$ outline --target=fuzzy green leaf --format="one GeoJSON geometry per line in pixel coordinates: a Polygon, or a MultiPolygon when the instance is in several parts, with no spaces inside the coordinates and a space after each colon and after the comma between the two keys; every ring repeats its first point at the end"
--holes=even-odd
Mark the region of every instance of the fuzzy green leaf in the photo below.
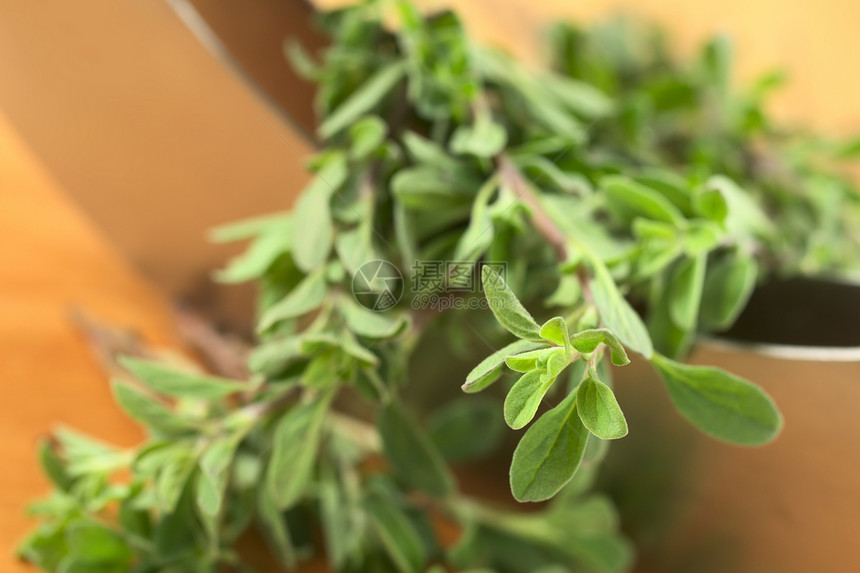
{"type": "Polygon", "coordinates": [[[744,308],[755,287],[758,271],[757,261],[748,256],[737,254],[720,260],[709,266],[707,271],[701,308],[701,317],[704,324],[711,328],[724,329],[732,325],[744,308]]]}
{"type": "Polygon", "coordinates": [[[382,67],[369,78],[330,115],[321,123],[317,131],[322,139],[328,139],[348,126],[363,115],[373,110],[404,76],[406,69],[406,64],[402,61],[395,61],[382,67]]]}
{"type": "Polygon", "coordinates": [[[588,329],[575,334],[572,340],[572,347],[581,353],[586,354],[594,352],[601,343],[605,344],[610,348],[612,364],[616,366],[624,366],[630,362],[625,350],[616,337],[608,329],[588,329]]]}
{"type": "Polygon", "coordinates": [[[466,378],[466,382],[462,387],[463,391],[471,393],[479,392],[497,380],[501,372],[501,367],[505,362],[507,357],[545,347],[546,345],[528,340],[517,340],[486,357],[476,366],[472,370],[466,378]]]}
{"type": "Polygon", "coordinates": [[[504,406],[504,417],[507,424],[513,429],[520,429],[527,425],[534,417],[546,393],[555,381],[554,377],[546,381],[542,380],[543,371],[536,369],[525,374],[516,382],[507,395],[504,406]]]}
{"type": "Polygon", "coordinates": [[[636,351],[645,357],[650,358],[653,352],[653,346],[647,330],[641,318],[622,295],[609,272],[602,262],[593,260],[595,279],[591,283],[593,299],[602,320],[609,330],[626,346],[636,351]]]}
{"type": "Polygon", "coordinates": [[[128,357],[122,357],[119,361],[120,365],[127,369],[138,379],[157,392],[163,394],[174,397],[181,397],[196,398],[208,400],[219,400],[231,394],[243,391],[248,389],[248,384],[224,378],[195,373],[184,372],[159,363],[128,357]]]}
{"type": "Polygon", "coordinates": [[[171,433],[179,433],[196,429],[192,421],[180,417],[165,405],[143,392],[124,382],[114,380],[113,387],[116,400],[129,416],[151,429],[171,433]]]}
{"type": "Polygon", "coordinates": [[[551,498],[566,484],[570,481],[582,461],[588,436],[588,432],[580,420],[576,412],[576,394],[572,393],[556,407],[542,415],[528,430],[519,443],[514,453],[510,473],[510,479],[513,496],[520,501],[541,501],[551,498]]]}
{"type": "Polygon", "coordinates": [[[704,254],[699,256],[682,260],[673,271],[668,291],[670,316],[674,324],[680,329],[689,331],[695,329],[703,292],[706,267],[706,258],[704,254]]]}
{"type": "Polygon", "coordinates": [[[275,429],[272,440],[272,452],[266,471],[265,482],[277,507],[283,509],[291,507],[303,497],[310,483],[317,458],[318,448],[324,420],[332,396],[329,392],[318,396],[314,400],[294,406],[290,411],[282,416],[275,429]]]}
{"type": "Polygon", "coordinates": [[[324,269],[320,269],[306,277],[291,291],[283,298],[265,311],[259,321],[258,331],[263,332],[281,320],[299,317],[320,307],[324,301],[327,293],[327,286],[324,269]]]}
{"type": "Polygon", "coordinates": [[[454,480],[441,456],[422,429],[418,426],[412,416],[404,411],[401,406],[391,403],[381,410],[377,423],[386,455],[392,466],[393,471],[405,482],[434,496],[443,497],[451,493],[454,488],[454,480]]]}
{"type": "Polygon", "coordinates": [[[596,436],[602,439],[617,439],[627,435],[628,429],[626,420],[611,389],[605,384],[596,378],[592,372],[580,385],[577,391],[577,411],[584,426],[596,436]]]}
{"type": "Polygon", "coordinates": [[[482,270],[482,279],[485,295],[489,303],[490,308],[501,325],[520,339],[540,340],[540,327],[506,284],[503,278],[493,269],[489,266],[484,266],[482,270]]]}
{"type": "Polygon", "coordinates": [[[331,198],[348,178],[347,161],[341,152],[330,155],[312,181],[299,197],[294,209],[292,235],[292,252],[295,263],[303,272],[311,272],[324,264],[330,253],[334,237],[334,227],[331,214],[331,198]]]}
{"type": "Polygon", "coordinates": [[[782,417],[772,400],[763,390],[748,381],[713,367],[691,366],[678,363],[655,353],[652,361],[666,383],[672,401],[685,418],[704,432],[721,440],[741,445],[762,445],[774,439],[782,428],[782,417]]]}

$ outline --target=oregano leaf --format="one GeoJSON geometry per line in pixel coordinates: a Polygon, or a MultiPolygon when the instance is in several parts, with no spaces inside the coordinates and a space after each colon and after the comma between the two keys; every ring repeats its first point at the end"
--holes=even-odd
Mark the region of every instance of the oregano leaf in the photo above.
{"type": "Polygon", "coordinates": [[[572,393],[553,409],[543,414],[527,431],[519,443],[514,453],[510,473],[511,491],[518,501],[542,501],[550,498],[572,479],[582,460],[588,436],[588,432],[580,420],[576,412],[576,394],[572,393]]]}
{"type": "Polygon", "coordinates": [[[626,436],[628,432],[627,422],[619,406],[612,390],[592,373],[584,379],[577,389],[577,411],[584,426],[597,437],[603,439],[616,439],[626,436]]]}
{"type": "Polygon", "coordinates": [[[782,417],[771,398],[757,386],[743,379],[716,368],[685,365],[656,354],[651,360],[665,381],[671,398],[676,407],[685,418],[704,432],[721,440],[741,445],[762,445],[774,439],[782,428],[782,417]]]}
{"type": "Polygon", "coordinates": [[[482,281],[485,295],[488,301],[491,310],[501,325],[510,332],[519,338],[533,340],[540,340],[540,327],[510,289],[500,274],[488,265],[482,268],[482,281]]]}

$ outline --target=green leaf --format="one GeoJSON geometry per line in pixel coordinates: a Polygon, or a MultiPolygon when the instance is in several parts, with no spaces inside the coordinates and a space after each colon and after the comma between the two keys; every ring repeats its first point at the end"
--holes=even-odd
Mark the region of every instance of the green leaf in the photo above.
{"type": "Polygon", "coordinates": [[[226,438],[221,438],[214,440],[200,458],[199,463],[200,470],[196,483],[196,503],[202,513],[211,517],[217,516],[222,509],[224,495],[228,480],[230,467],[239,442],[234,435],[226,438]]]}
{"type": "Polygon", "coordinates": [[[372,243],[371,237],[372,231],[367,223],[363,223],[352,230],[339,232],[335,241],[335,248],[339,258],[350,275],[354,276],[363,264],[381,259],[378,255],[372,243]]]}
{"type": "Polygon", "coordinates": [[[231,394],[243,391],[248,389],[248,384],[224,378],[180,371],[158,363],[125,356],[119,359],[120,365],[127,369],[138,379],[157,392],[174,397],[198,398],[208,400],[219,400],[231,394]]]}
{"type": "Polygon", "coordinates": [[[704,324],[713,329],[725,329],[733,324],[744,308],[756,285],[758,266],[756,262],[752,257],[740,254],[734,254],[719,260],[708,267],[702,300],[701,311],[701,317],[704,324]]]}
{"type": "Polygon", "coordinates": [[[396,336],[404,331],[410,323],[406,317],[393,311],[374,312],[358,304],[353,300],[345,296],[339,299],[339,308],[349,329],[357,335],[378,339],[384,339],[396,336]]]}
{"type": "Polygon", "coordinates": [[[486,357],[476,366],[472,370],[466,378],[466,382],[462,387],[463,391],[470,393],[479,392],[497,380],[501,372],[501,366],[506,361],[507,357],[524,352],[541,348],[546,348],[546,345],[539,342],[533,342],[529,340],[517,340],[486,357]]]}
{"type": "Polygon", "coordinates": [[[610,348],[612,364],[616,366],[624,366],[630,362],[625,350],[619,341],[611,332],[606,329],[588,329],[575,334],[572,340],[572,345],[574,349],[583,354],[588,354],[595,351],[601,343],[605,344],[610,348]]]}
{"type": "Polygon", "coordinates": [[[40,439],[38,447],[39,460],[44,472],[55,486],[62,491],[68,491],[73,483],[73,478],[66,469],[65,465],[55,451],[49,439],[40,439]]]}
{"type": "Polygon", "coordinates": [[[514,453],[510,473],[510,480],[513,496],[520,501],[541,501],[551,498],[573,477],[583,457],[588,436],[588,432],[581,422],[576,412],[576,394],[572,393],[556,407],[542,415],[528,430],[519,443],[514,453]]]}
{"type": "Polygon", "coordinates": [[[596,436],[602,439],[616,439],[626,436],[628,432],[627,422],[621,410],[611,389],[605,384],[598,380],[592,372],[580,385],[577,391],[577,411],[584,426],[596,436]]]}
{"type": "Polygon", "coordinates": [[[220,243],[232,242],[266,235],[291,226],[292,212],[280,212],[271,214],[245,219],[217,227],[209,233],[210,240],[220,243]]]}
{"type": "Polygon", "coordinates": [[[656,220],[679,225],[684,219],[683,213],[673,204],[660,193],[642,184],[622,176],[611,175],[601,179],[600,184],[605,190],[609,205],[623,220],[631,220],[637,216],[641,216],[656,220]]]}
{"type": "Polygon", "coordinates": [[[349,174],[346,159],[342,153],[331,153],[312,181],[300,195],[294,209],[292,235],[293,258],[298,268],[307,273],[311,272],[324,264],[330,253],[334,236],[334,226],[332,221],[330,201],[332,197],[345,182],[349,174]]]}
{"type": "Polygon", "coordinates": [[[454,253],[454,261],[474,261],[481,257],[490,246],[495,235],[492,221],[488,211],[488,201],[498,187],[498,183],[495,178],[491,178],[479,190],[472,207],[470,221],[468,226],[461,236],[454,253]]]}
{"type": "Polygon", "coordinates": [[[132,553],[121,537],[109,529],[101,525],[81,520],[69,526],[66,532],[66,541],[71,553],[76,561],[91,565],[94,569],[97,564],[114,563],[126,564],[132,558],[132,553]]]}
{"type": "Polygon", "coordinates": [[[667,295],[669,299],[669,311],[672,321],[679,329],[691,331],[695,329],[703,292],[707,260],[705,255],[700,255],[694,258],[683,259],[675,268],[672,274],[667,295]]]}
{"type": "Polygon", "coordinates": [[[481,459],[493,451],[501,440],[505,426],[497,414],[501,405],[500,401],[493,397],[475,396],[455,399],[436,411],[428,421],[428,433],[429,437],[443,457],[450,463],[481,459]]]}
{"type": "Polygon", "coordinates": [[[388,94],[404,76],[406,69],[406,64],[402,61],[394,61],[380,68],[368,79],[319,125],[318,132],[321,138],[328,139],[347,127],[364,114],[372,111],[388,94]]]}
{"type": "Polygon", "coordinates": [[[479,115],[473,125],[462,125],[456,128],[451,138],[450,147],[452,152],[462,155],[469,154],[479,157],[490,158],[501,152],[507,143],[507,133],[504,126],[483,115],[479,115]]]}
{"type": "Polygon", "coordinates": [[[391,190],[398,202],[410,209],[421,211],[469,206],[472,200],[475,188],[470,180],[457,176],[456,172],[444,171],[428,166],[415,167],[400,169],[391,179],[391,190]]]}
{"type": "Polygon", "coordinates": [[[694,196],[693,203],[693,207],[696,213],[711,220],[721,223],[725,220],[729,212],[727,203],[725,198],[720,190],[715,188],[704,188],[694,196]]]}
{"type": "Polygon", "coordinates": [[[275,498],[268,487],[258,487],[256,494],[256,503],[258,516],[263,526],[260,529],[282,565],[290,569],[294,568],[298,560],[297,552],[282,512],[278,508],[275,498]]]}
{"type": "Polygon", "coordinates": [[[291,291],[282,299],[267,309],[260,318],[258,328],[259,332],[265,331],[278,322],[282,320],[299,317],[320,307],[324,302],[327,292],[327,286],[324,269],[320,269],[306,277],[291,291]]]}
{"type": "Polygon", "coordinates": [[[548,74],[539,81],[555,95],[557,99],[573,112],[587,119],[597,119],[612,113],[614,106],[611,99],[591,84],[555,74],[548,74]]]}
{"type": "Polygon", "coordinates": [[[113,381],[113,388],[114,394],[118,403],[129,416],[151,429],[171,433],[179,433],[194,430],[196,425],[191,421],[181,418],[163,404],[150,396],[126,383],[119,381],[113,381]]]}
{"type": "Polygon", "coordinates": [[[362,160],[366,159],[378,150],[385,141],[388,131],[388,126],[382,119],[376,116],[370,116],[360,120],[350,127],[350,134],[351,144],[350,153],[353,158],[358,160],[362,160]]]}
{"type": "Polygon", "coordinates": [[[426,559],[424,548],[420,535],[402,510],[390,500],[379,494],[372,494],[366,499],[364,504],[372,531],[377,537],[399,573],[420,573],[426,559]]]}
{"type": "Polygon", "coordinates": [[[525,374],[516,382],[507,395],[504,406],[504,415],[506,423],[513,429],[520,429],[527,425],[534,417],[546,393],[555,381],[555,376],[547,381],[542,380],[543,371],[536,369],[525,374]]]}
{"type": "Polygon", "coordinates": [[[333,393],[327,392],[317,396],[311,401],[296,405],[290,411],[283,415],[274,430],[272,441],[272,451],[266,472],[265,480],[276,506],[280,509],[286,509],[296,504],[304,495],[310,483],[317,458],[318,448],[323,425],[333,393]]]}
{"type": "Polygon", "coordinates": [[[246,282],[261,277],[275,262],[280,256],[290,251],[292,244],[292,226],[290,220],[286,220],[282,225],[261,235],[244,253],[230,260],[226,268],[216,272],[215,278],[218,282],[232,284],[246,282]]]}
{"type": "Polygon", "coordinates": [[[600,260],[592,259],[595,277],[591,284],[592,294],[594,302],[606,327],[626,346],[641,354],[646,358],[650,358],[653,352],[653,346],[647,330],[640,317],[621,294],[608,270],[600,260]]]}
{"type": "Polygon", "coordinates": [[[500,324],[510,332],[521,339],[540,340],[540,327],[516,297],[499,274],[487,264],[482,270],[482,279],[485,295],[489,303],[490,308],[500,324]]]}
{"type": "Polygon", "coordinates": [[[509,355],[504,360],[505,364],[512,370],[523,373],[529,372],[538,367],[539,362],[545,365],[549,354],[557,349],[553,347],[547,347],[535,350],[509,355]]]}
{"type": "Polygon", "coordinates": [[[542,339],[548,340],[559,346],[562,346],[569,351],[571,347],[571,343],[567,326],[563,318],[559,317],[554,317],[543,324],[540,328],[539,334],[542,339]]]}
{"type": "Polygon", "coordinates": [[[561,274],[558,285],[556,289],[553,293],[546,301],[547,306],[573,307],[578,302],[582,299],[582,287],[578,277],[572,274],[561,274]]]}
{"type": "Polygon", "coordinates": [[[691,366],[678,363],[655,353],[652,361],[666,383],[671,398],[676,407],[685,418],[704,432],[721,440],[741,445],[762,445],[774,439],[782,428],[782,417],[770,397],[758,387],[748,381],[713,367],[691,366]]]}
{"type": "Polygon", "coordinates": [[[395,403],[390,403],[381,410],[377,422],[386,455],[395,474],[405,482],[434,496],[445,497],[454,490],[454,480],[441,456],[427,436],[417,424],[413,417],[395,403]]]}

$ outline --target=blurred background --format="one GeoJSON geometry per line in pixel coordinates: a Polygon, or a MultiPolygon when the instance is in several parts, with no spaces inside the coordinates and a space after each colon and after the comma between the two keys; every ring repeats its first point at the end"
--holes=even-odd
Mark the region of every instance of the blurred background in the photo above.
{"type": "MultiPolygon", "coordinates": [[[[0,541],[9,549],[27,527],[22,511],[26,500],[45,490],[32,454],[36,439],[58,420],[123,443],[135,443],[139,431],[113,406],[104,377],[68,317],[72,304],[165,345],[178,345],[170,305],[178,299],[189,303],[219,323],[242,331],[250,321],[250,291],[213,286],[209,274],[235,251],[206,242],[206,231],[216,224],[289,207],[306,178],[304,158],[312,152],[312,90],[291,72],[281,52],[286,37],[317,48],[325,44],[312,25],[313,5],[301,0],[81,0],[77,2],[0,0],[0,372],[5,398],[0,404],[0,448],[4,470],[0,483],[0,541]]],[[[855,0],[727,0],[720,2],[663,0],[601,1],[454,0],[419,4],[456,7],[477,38],[503,46],[528,61],[538,62],[542,53],[541,32],[554,18],[567,17],[590,21],[622,11],[667,23],[682,54],[716,31],[728,33],[736,43],[739,82],[776,67],[789,71],[790,83],[776,98],[775,113],[788,122],[806,124],[837,136],[860,131],[860,76],[853,71],[860,47],[860,3],[855,0]]],[[[856,500],[848,499],[845,514],[860,515],[856,500]]],[[[19,570],[3,557],[1,571],[19,570]]],[[[843,474],[840,487],[849,487],[853,474],[843,474]]],[[[821,556],[839,548],[822,544],[821,556]]],[[[826,513],[796,519],[828,519],[826,513]]],[[[769,540],[774,552],[782,537],[769,540]]]]}

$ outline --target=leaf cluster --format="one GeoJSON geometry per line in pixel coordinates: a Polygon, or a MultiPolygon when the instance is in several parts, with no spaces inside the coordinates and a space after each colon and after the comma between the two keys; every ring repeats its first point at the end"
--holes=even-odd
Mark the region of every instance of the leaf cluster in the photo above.
{"type": "Polygon", "coordinates": [[[40,447],[41,461],[56,490],[33,508],[43,522],[20,547],[22,556],[48,571],[161,573],[250,569],[236,549],[237,539],[251,531],[261,533],[280,562],[291,567],[322,550],[334,570],[345,572],[439,573],[446,570],[506,573],[616,572],[628,569],[632,555],[611,502],[591,489],[608,442],[626,436],[628,424],[612,389],[611,371],[637,357],[654,365],[678,411],[703,432],[730,443],[761,446],[778,435],[782,419],[771,399],[754,384],[719,369],[679,363],[698,335],[731,326],[759,279],[769,273],[856,269],[857,194],[833,163],[859,148],[783,131],[763,110],[773,77],[742,93],[732,88],[727,41],[716,38],[691,63],[672,60],[658,36],[617,23],[585,29],[560,24],[553,32],[552,68],[532,71],[504,53],[471,43],[454,12],[422,15],[407,0],[379,0],[327,13],[320,19],[333,41],[319,62],[293,44],[286,51],[300,72],[317,83],[321,151],[310,161],[314,176],[291,211],[239,222],[213,231],[216,241],[248,241],[248,248],[215,277],[224,283],[255,281],[260,289],[256,341],[248,361],[250,379],[234,380],[130,358],[122,363],[135,379],[113,384],[118,404],[148,431],[145,443],[125,451],[64,429],[40,447]],[[510,487],[518,501],[552,501],[532,512],[504,509],[463,494],[451,466],[495,453],[506,425],[524,432],[511,460],[510,487]],[[415,262],[456,261],[481,267],[481,293],[461,292],[462,298],[486,298],[489,313],[415,311],[413,302],[444,291],[445,280],[415,262]],[[418,356],[445,364],[468,347],[465,323],[498,348],[461,380],[430,378],[416,366],[418,356]],[[376,260],[414,271],[402,300],[381,297],[384,306],[370,309],[352,295],[358,276],[372,292],[389,296],[390,276],[361,271],[376,260]],[[466,394],[429,412],[413,399],[417,388],[439,391],[461,384],[466,394]],[[460,532],[454,543],[439,536],[440,519],[460,532]],[[473,396],[497,382],[506,392],[504,403],[488,394],[473,396]],[[431,333],[450,345],[427,349],[431,333]],[[503,277],[492,264],[506,263],[503,277]]]}

